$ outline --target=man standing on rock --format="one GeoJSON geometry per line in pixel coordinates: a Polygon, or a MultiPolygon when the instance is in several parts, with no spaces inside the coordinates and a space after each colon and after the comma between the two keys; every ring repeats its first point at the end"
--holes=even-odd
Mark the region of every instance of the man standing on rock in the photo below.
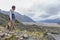
{"type": "Polygon", "coordinates": [[[15,19],[15,15],[14,12],[16,7],[13,5],[10,11],[9,17],[9,21],[8,24],[10,30],[13,30],[14,28],[15,19]]]}

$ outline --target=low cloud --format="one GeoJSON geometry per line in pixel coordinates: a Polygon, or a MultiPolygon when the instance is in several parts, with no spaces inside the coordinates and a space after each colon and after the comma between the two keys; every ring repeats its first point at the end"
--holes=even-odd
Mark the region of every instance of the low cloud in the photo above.
{"type": "Polygon", "coordinates": [[[60,17],[59,14],[60,16],[60,0],[9,0],[3,1],[5,0],[0,0],[0,6],[1,4],[0,8],[5,10],[9,10],[10,9],[12,5],[16,5],[16,11],[20,12],[20,14],[26,15],[30,17],[34,20],[36,21],[41,20],[51,19],[59,17],[58,18],[60,17]]]}
{"type": "MultiPolygon", "coordinates": [[[[35,19],[35,20],[46,20],[46,19],[53,19],[56,18],[58,16],[58,13],[60,15],[59,13],[60,12],[60,1],[59,0],[50,0],[50,2],[47,1],[45,3],[42,3],[40,4],[38,3],[32,7],[30,10],[32,10],[33,13],[34,15],[33,16],[34,16],[33,19],[35,19]]],[[[60,17],[60,16],[59,16],[60,17]]]]}

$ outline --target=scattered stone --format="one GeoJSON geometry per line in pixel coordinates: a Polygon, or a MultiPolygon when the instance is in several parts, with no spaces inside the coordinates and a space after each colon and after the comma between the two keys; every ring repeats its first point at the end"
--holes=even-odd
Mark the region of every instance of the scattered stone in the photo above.
{"type": "Polygon", "coordinates": [[[29,36],[26,34],[24,34],[23,37],[24,39],[28,39],[29,36]]]}
{"type": "Polygon", "coordinates": [[[9,32],[10,34],[14,34],[14,32],[9,32]]]}
{"type": "Polygon", "coordinates": [[[6,35],[4,33],[0,33],[0,37],[2,38],[6,35]]]}
{"type": "Polygon", "coordinates": [[[20,40],[23,40],[23,37],[20,37],[20,40]]]}

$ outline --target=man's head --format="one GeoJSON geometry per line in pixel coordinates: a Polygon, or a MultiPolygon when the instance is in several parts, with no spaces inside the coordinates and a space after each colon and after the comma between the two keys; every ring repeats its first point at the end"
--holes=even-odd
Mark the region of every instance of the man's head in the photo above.
{"type": "Polygon", "coordinates": [[[12,9],[12,10],[16,10],[14,9],[16,8],[13,4],[12,9]]]}

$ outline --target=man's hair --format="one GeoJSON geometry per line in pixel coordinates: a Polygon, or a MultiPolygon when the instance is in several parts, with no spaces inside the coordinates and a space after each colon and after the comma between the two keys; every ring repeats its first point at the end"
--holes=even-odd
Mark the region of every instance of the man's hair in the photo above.
{"type": "Polygon", "coordinates": [[[13,4],[12,8],[16,8],[13,4]]]}

